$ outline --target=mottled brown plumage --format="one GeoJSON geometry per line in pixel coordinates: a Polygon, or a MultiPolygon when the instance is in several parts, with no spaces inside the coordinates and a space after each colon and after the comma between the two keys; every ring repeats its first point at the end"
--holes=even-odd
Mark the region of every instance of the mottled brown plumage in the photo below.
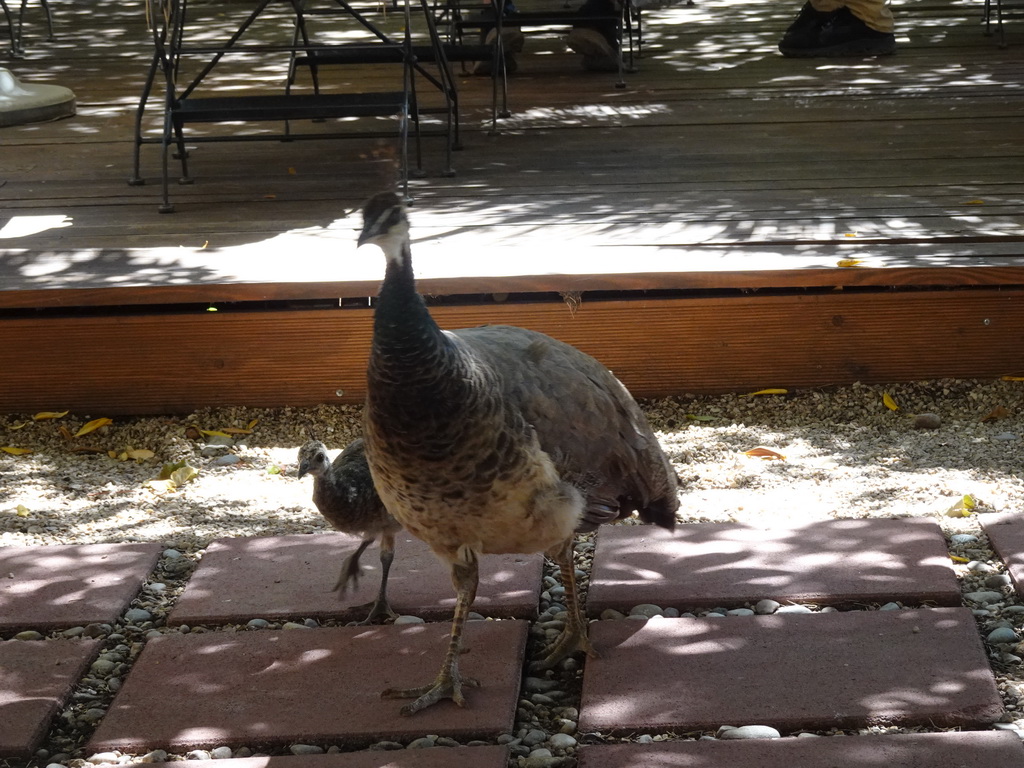
{"type": "Polygon", "coordinates": [[[359,559],[367,547],[380,537],[381,582],[376,600],[362,607],[369,609],[369,616],[361,623],[366,624],[397,617],[386,599],[388,574],[394,557],[395,535],[402,526],[388,513],[374,487],[366,458],[363,439],[356,439],[331,462],[324,444],[316,440],[310,440],[299,449],[298,478],[308,474],[314,478],[313,501],[319,511],[337,531],[363,537],[359,547],[345,559],[335,589],[344,595],[350,583],[357,584],[360,573],[359,559]]]}
{"type": "Polygon", "coordinates": [[[676,476],[640,409],[621,383],[600,363],[576,349],[540,333],[503,325],[451,331],[440,331],[415,288],[407,220],[398,197],[382,193],[366,203],[361,241],[379,244],[387,258],[386,276],[376,307],[364,425],[369,466],[385,507],[414,535],[424,540],[450,568],[458,596],[448,652],[436,681],[420,689],[384,692],[389,696],[416,698],[401,711],[408,715],[447,697],[463,705],[462,685],[473,684],[459,675],[462,627],[476,591],[480,554],[543,551],[558,564],[565,587],[569,620],[541,666],[549,667],[577,650],[592,652],[576,592],[572,547],[574,533],[638,512],[641,519],[672,529],[678,504],[676,476]]]}

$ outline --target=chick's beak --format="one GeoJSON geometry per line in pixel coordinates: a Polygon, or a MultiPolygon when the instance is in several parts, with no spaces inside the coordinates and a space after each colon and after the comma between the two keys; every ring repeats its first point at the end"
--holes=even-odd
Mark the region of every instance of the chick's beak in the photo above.
{"type": "Polygon", "coordinates": [[[309,471],[309,466],[308,461],[302,461],[299,465],[297,474],[297,478],[300,479],[309,471]]]}

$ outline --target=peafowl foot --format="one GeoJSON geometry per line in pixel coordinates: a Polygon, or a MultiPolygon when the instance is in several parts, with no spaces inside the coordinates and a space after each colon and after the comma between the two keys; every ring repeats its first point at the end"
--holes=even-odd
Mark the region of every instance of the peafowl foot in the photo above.
{"type": "Polygon", "coordinates": [[[432,684],[412,689],[387,689],[381,693],[381,698],[412,698],[416,700],[400,708],[400,713],[405,716],[410,716],[421,710],[433,705],[444,699],[450,699],[460,707],[465,707],[465,699],[462,692],[463,686],[475,688],[480,686],[480,682],[473,678],[463,678],[459,675],[457,670],[448,670],[442,669],[437,678],[432,684]]]}

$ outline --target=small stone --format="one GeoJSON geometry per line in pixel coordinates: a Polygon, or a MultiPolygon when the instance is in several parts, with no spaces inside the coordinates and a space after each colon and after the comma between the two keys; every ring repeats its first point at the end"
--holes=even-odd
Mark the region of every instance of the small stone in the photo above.
{"type": "Polygon", "coordinates": [[[812,613],[812,610],[808,607],[804,605],[795,604],[793,605],[788,605],[782,606],[775,612],[779,614],[784,613],[796,613],[803,614],[812,613]]]}
{"type": "Polygon", "coordinates": [[[260,618],[254,618],[247,622],[246,626],[255,629],[261,629],[266,628],[270,626],[270,622],[264,619],[260,618]]]}
{"type": "Polygon", "coordinates": [[[559,681],[535,677],[525,677],[523,685],[524,690],[528,692],[548,692],[557,689],[559,685],[559,681]]]}
{"type": "Polygon", "coordinates": [[[106,676],[113,672],[113,671],[116,666],[115,662],[103,658],[99,658],[91,664],[90,669],[93,673],[102,676],[106,676]]]}
{"type": "Polygon", "coordinates": [[[444,747],[457,747],[461,746],[459,742],[449,737],[444,737],[438,736],[435,742],[435,746],[444,747]]]}
{"type": "Polygon", "coordinates": [[[191,760],[208,760],[212,759],[209,751],[203,750],[192,750],[186,754],[186,757],[191,760]]]}
{"type": "Polygon", "coordinates": [[[84,634],[85,628],[81,626],[76,626],[63,631],[61,634],[64,637],[70,638],[79,636],[84,634]]]}
{"type": "Polygon", "coordinates": [[[322,747],[316,745],[302,744],[294,744],[289,747],[289,751],[294,755],[309,755],[322,754],[324,751],[322,747]]]}
{"type": "Polygon", "coordinates": [[[413,749],[434,748],[436,741],[436,737],[425,736],[427,737],[418,738],[408,744],[408,749],[413,749]]]}
{"type": "Polygon", "coordinates": [[[130,623],[140,623],[152,620],[152,614],[147,610],[140,608],[131,608],[125,614],[125,620],[130,623]]]}
{"type": "Polygon", "coordinates": [[[529,747],[534,747],[542,743],[547,739],[547,735],[544,731],[537,729],[531,729],[523,736],[522,741],[523,744],[529,747]]]}
{"type": "Polygon", "coordinates": [[[641,734],[637,739],[637,743],[644,744],[649,744],[654,743],[654,739],[652,735],[648,734],[641,734]]]}
{"type": "Polygon", "coordinates": [[[938,429],[941,425],[941,419],[938,414],[932,413],[922,413],[915,416],[913,423],[913,428],[920,430],[929,430],[938,429]]]}
{"type": "Polygon", "coordinates": [[[200,455],[206,458],[212,458],[225,455],[229,451],[229,446],[225,445],[219,445],[209,444],[200,449],[200,455]]]}
{"type": "Polygon", "coordinates": [[[968,570],[978,573],[993,573],[997,569],[983,561],[973,560],[967,563],[968,570]]]}
{"type": "Polygon", "coordinates": [[[1005,597],[1001,592],[988,591],[968,592],[964,596],[968,601],[981,604],[999,602],[1005,597]]]}
{"type": "Polygon", "coordinates": [[[102,636],[111,630],[112,628],[109,624],[93,623],[85,625],[84,634],[88,637],[93,638],[97,638],[102,636]]]}
{"type": "Polygon", "coordinates": [[[163,557],[169,560],[176,560],[182,558],[182,553],[177,550],[172,548],[168,548],[163,551],[162,554],[163,557]]]}
{"type": "Polygon", "coordinates": [[[902,609],[899,603],[893,602],[889,602],[879,607],[879,611],[898,611],[902,609]]]}
{"type": "Polygon", "coordinates": [[[724,740],[737,739],[774,739],[782,737],[780,732],[774,728],[768,726],[758,725],[750,725],[733,728],[729,728],[720,732],[717,737],[724,740]]]}
{"type": "Polygon", "coordinates": [[[116,763],[120,755],[115,752],[102,752],[94,754],[86,759],[86,762],[96,765],[100,765],[106,763],[116,763]]]}
{"type": "Polygon", "coordinates": [[[230,466],[238,464],[241,462],[241,458],[234,454],[226,454],[228,455],[221,456],[215,459],[210,462],[211,466],[230,466]]]}
{"type": "Polygon", "coordinates": [[[625,614],[613,609],[606,609],[601,612],[600,617],[601,620],[616,620],[625,618],[625,614]]]}
{"type": "Polygon", "coordinates": [[[305,624],[296,622],[287,622],[282,625],[282,629],[287,630],[310,629],[305,624]]]}
{"type": "Polygon", "coordinates": [[[17,640],[30,641],[41,640],[44,636],[36,630],[26,630],[16,634],[13,639],[17,640]]]}
{"type": "Polygon", "coordinates": [[[1011,627],[999,627],[990,632],[987,636],[987,641],[992,644],[1013,643],[1019,642],[1020,638],[1016,632],[1011,627]]]}
{"type": "Polygon", "coordinates": [[[106,713],[106,709],[98,708],[89,708],[80,716],[80,720],[89,723],[94,723],[100,721],[106,713]]]}
{"type": "Polygon", "coordinates": [[[727,611],[727,616],[751,616],[755,615],[755,611],[748,608],[738,608],[727,611]]]}
{"type": "Polygon", "coordinates": [[[774,600],[768,599],[762,599],[756,603],[754,610],[757,615],[767,615],[775,613],[781,606],[781,604],[774,600]]]}
{"type": "Polygon", "coordinates": [[[557,750],[566,750],[574,748],[577,744],[577,740],[571,735],[563,733],[556,733],[549,737],[548,742],[551,748],[557,750]]]}
{"type": "Polygon", "coordinates": [[[668,607],[663,610],[662,615],[667,618],[676,618],[680,617],[680,613],[679,609],[672,607],[668,607]]]}
{"type": "Polygon", "coordinates": [[[369,747],[369,750],[374,751],[390,751],[403,750],[406,748],[401,743],[393,741],[382,741],[374,744],[369,747]]]}
{"type": "Polygon", "coordinates": [[[1011,584],[1011,578],[1005,574],[996,574],[990,576],[985,579],[985,586],[997,589],[1011,584]]]}
{"type": "Polygon", "coordinates": [[[1008,432],[1002,432],[992,436],[992,440],[1008,442],[1008,441],[1016,441],[1019,437],[1016,433],[1008,432]]]}
{"type": "Polygon", "coordinates": [[[227,759],[232,757],[233,753],[231,748],[226,746],[221,746],[211,750],[211,757],[216,760],[219,759],[227,759]]]}
{"type": "Polygon", "coordinates": [[[951,543],[955,546],[962,546],[979,542],[977,536],[971,534],[957,533],[959,534],[954,534],[950,537],[951,543]]]}
{"type": "Polygon", "coordinates": [[[553,753],[549,749],[545,748],[539,748],[532,750],[529,754],[529,758],[549,758],[553,756],[553,753]]]}
{"type": "Polygon", "coordinates": [[[642,616],[648,618],[655,616],[659,616],[663,613],[661,607],[653,604],[639,604],[630,609],[629,616],[642,616]]]}
{"type": "Polygon", "coordinates": [[[420,617],[409,615],[400,615],[392,622],[397,625],[408,624],[422,624],[426,622],[420,617]]]}

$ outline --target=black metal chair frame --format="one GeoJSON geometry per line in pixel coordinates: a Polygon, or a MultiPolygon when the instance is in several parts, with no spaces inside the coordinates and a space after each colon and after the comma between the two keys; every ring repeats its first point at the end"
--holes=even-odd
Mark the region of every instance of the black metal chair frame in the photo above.
{"type": "MultiPolygon", "coordinates": [[[[325,55],[338,47],[310,44],[304,21],[304,0],[285,0],[296,16],[296,37],[289,46],[239,43],[258,16],[275,0],[260,0],[230,38],[216,45],[186,44],[187,0],[149,0],[154,50],[136,115],[133,175],[128,182],[134,186],[145,183],[140,174],[141,145],[151,143],[162,145],[162,213],[175,210],[169,199],[169,155],[173,144],[181,164],[180,183],[190,183],[184,128],[187,123],[282,121],[286,126],[282,133],[236,133],[225,136],[189,136],[189,142],[205,142],[353,138],[391,138],[392,132],[362,131],[297,133],[291,129],[291,121],[374,116],[398,116],[401,185],[408,198],[408,138],[410,121],[414,124],[418,150],[420,129],[413,77],[416,72],[429,75],[417,61],[411,36],[411,16],[409,0],[404,2],[405,30],[400,40],[390,38],[343,0],[332,0],[370,31],[377,40],[363,47],[379,57],[379,50],[388,50],[386,59],[402,65],[401,90],[360,93],[321,93],[317,85],[313,94],[294,94],[288,81],[283,93],[268,95],[219,95],[204,97],[194,95],[225,56],[236,53],[296,56],[325,55]],[[143,117],[153,92],[158,73],[164,78],[163,129],[159,137],[143,135],[143,117]],[[182,86],[178,83],[181,61],[186,57],[204,57],[205,65],[182,86]]],[[[448,172],[450,168],[450,149],[455,122],[451,92],[444,90],[447,107],[446,140],[449,146],[448,172]]],[[[447,68],[442,50],[436,58],[442,71],[447,68]]],[[[431,19],[424,6],[429,29],[431,19]]],[[[434,78],[435,82],[443,84],[443,78],[434,78]]],[[[416,164],[422,165],[419,151],[416,164]]]]}
{"type": "MultiPolygon", "coordinates": [[[[18,16],[16,25],[12,18],[6,0],[0,0],[0,7],[3,11],[8,24],[11,44],[11,55],[15,58],[21,58],[25,56],[22,42],[22,33],[26,8],[29,0],[21,0],[18,16]]],[[[47,0],[40,0],[46,18],[47,28],[47,40],[51,42],[55,39],[54,35],[52,14],[47,0]]]]}

